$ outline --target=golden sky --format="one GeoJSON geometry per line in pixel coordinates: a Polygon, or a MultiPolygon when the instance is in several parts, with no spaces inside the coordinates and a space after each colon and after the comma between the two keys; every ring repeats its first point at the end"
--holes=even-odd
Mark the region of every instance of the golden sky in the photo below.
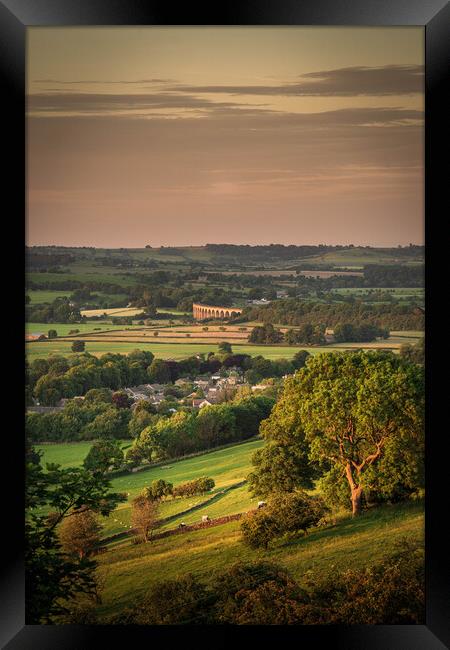
{"type": "Polygon", "coordinates": [[[217,243],[252,243],[390,245],[424,242],[423,165],[423,88],[424,28],[222,27],[28,28],[27,67],[28,114],[27,243],[123,247],[217,243]]]}

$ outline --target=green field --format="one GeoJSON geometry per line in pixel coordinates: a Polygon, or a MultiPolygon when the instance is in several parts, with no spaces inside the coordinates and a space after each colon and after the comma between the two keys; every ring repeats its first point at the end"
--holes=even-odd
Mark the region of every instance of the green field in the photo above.
{"type": "Polygon", "coordinates": [[[306,261],[310,264],[318,265],[322,264],[340,266],[351,267],[363,266],[369,264],[398,264],[409,265],[423,261],[422,257],[412,258],[406,258],[396,254],[395,249],[368,249],[359,247],[355,247],[326,253],[319,255],[309,257],[306,261]]]}
{"type": "MultiPolygon", "coordinates": [[[[94,333],[97,328],[102,331],[113,330],[119,329],[120,327],[109,322],[99,321],[88,323],[63,324],[59,323],[26,323],[25,328],[26,333],[39,332],[47,333],[50,329],[56,329],[58,336],[67,336],[70,330],[78,329],[80,333],[94,333]]],[[[135,326],[126,326],[130,328],[135,326]]]]}
{"type": "MultiPolygon", "coordinates": [[[[84,441],[82,442],[60,443],[52,443],[35,445],[35,450],[42,452],[42,463],[58,463],[62,468],[75,467],[81,466],[93,443],[92,441],[84,441]]],[[[131,440],[124,440],[122,446],[123,450],[131,444],[131,440]]]]}
{"type": "MultiPolygon", "coordinates": [[[[25,292],[30,298],[31,302],[29,303],[32,305],[47,303],[52,303],[56,298],[63,297],[69,297],[73,291],[70,290],[30,290],[25,292]]],[[[111,294],[95,291],[93,293],[104,299],[115,300],[123,300],[124,304],[127,298],[126,294],[111,294]]]]}
{"type": "Polygon", "coordinates": [[[105,578],[105,587],[99,613],[110,614],[138,601],[154,581],[172,579],[190,572],[207,582],[211,580],[215,572],[225,569],[236,561],[266,560],[275,562],[286,567],[294,578],[300,581],[306,575],[311,579],[319,579],[340,570],[360,568],[371,565],[392,554],[397,543],[406,538],[423,544],[424,530],[423,503],[413,502],[397,505],[380,507],[369,511],[354,519],[348,515],[337,517],[335,525],[331,519],[329,527],[313,530],[306,536],[278,542],[267,551],[254,551],[243,545],[240,538],[239,521],[207,529],[194,531],[136,546],[131,545],[113,548],[99,557],[100,573],[105,578]]]}
{"type": "MultiPolygon", "coordinates": [[[[206,500],[212,495],[218,495],[213,503],[181,518],[186,523],[192,523],[200,520],[203,514],[216,517],[243,511],[255,506],[257,500],[251,498],[245,485],[221,496],[219,491],[243,480],[251,470],[251,457],[255,450],[263,446],[264,442],[258,439],[179,461],[168,460],[166,464],[135,473],[128,474],[111,479],[112,490],[127,493],[128,501],[119,505],[111,516],[103,520],[103,535],[106,536],[129,530],[131,513],[130,502],[145,487],[149,485],[155,480],[162,478],[176,485],[203,476],[212,477],[217,485],[209,495],[187,499],[170,499],[162,503],[159,517],[166,518],[206,500]]],[[[41,445],[36,447],[43,452],[42,462],[56,462],[64,467],[81,465],[93,442],[79,442],[41,445]]],[[[164,527],[174,527],[182,520],[176,518],[164,527]]],[[[123,441],[124,447],[132,441],[123,441]]]]}
{"type": "MultiPolygon", "coordinates": [[[[85,351],[98,356],[109,352],[126,354],[136,349],[151,351],[156,357],[166,359],[180,359],[199,354],[218,351],[218,345],[210,343],[166,343],[131,341],[87,341],[85,351]]],[[[402,343],[416,343],[418,337],[396,336],[384,341],[365,344],[359,344],[346,343],[316,347],[300,346],[296,347],[242,344],[237,344],[231,341],[234,349],[240,353],[254,356],[261,355],[270,360],[281,358],[291,359],[299,349],[306,349],[312,354],[343,349],[361,348],[365,349],[382,348],[397,350],[402,343]]],[[[48,342],[32,342],[26,344],[26,356],[31,361],[37,358],[44,358],[53,354],[68,355],[72,354],[70,341],[52,340],[48,342]]],[[[33,324],[29,331],[47,331],[42,328],[37,330],[37,325],[33,324]]],[[[53,326],[58,330],[59,325],[53,326]]]]}
{"type": "MultiPolygon", "coordinates": [[[[101,342],[93,341],[86,343],[86,351],[95,355],[100,355],[109,352],[126,354],[138,348],[142,350],[151,351],[157,358],[172,359],[179,359],[198,354],[218,351],[218,346],[214,344],[165,343],[117,342],[101,342]]],[[[30,361],[36,358],[43,358],[53,354],[71,355],[71,342],[53,340],[49,342],[34,342],[25,344],[27,357],[30,361]]],[[[283,358],[292,358],[299,348],[291,347],[261,346],[249,345],[235,346],[242,353],[254,355],[262,355],[268,359],[283,358]]],[[[326,350],[326,348],[314,348],[314,352],[326,350]]]]}
{"type": "Polygon", "coordinates": [[[68,297],[72,292],[68,290],[64,291],[52,291],[37,290],[33,291],[27,291],[26,293],[30,298],[30,304],[34,305],[35,304],[49,303],[53,302],[56,298],[61,297],[68,297]]]}

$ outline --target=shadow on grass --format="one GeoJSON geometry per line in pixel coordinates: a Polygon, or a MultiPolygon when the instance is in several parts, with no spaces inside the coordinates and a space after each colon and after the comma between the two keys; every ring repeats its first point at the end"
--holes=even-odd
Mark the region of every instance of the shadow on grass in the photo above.
{"type": "Polygon", "coordinates": [[[333,538],[334,540],[357,534],[368,532],[375,527],[379,528],[382,525],[392,524],[396,521],[400,521],[413,514],[421,515],[424,511],[424,501],[420,500],[399,504],[376,506],[355,518],[350,515],[344,517],[335,524],[322,528],[316,528],[306,535],[292,539],[281,541],[277,544],[274,544],[271,550],[277,551],[283,548],[293,547],[333,538]]]}

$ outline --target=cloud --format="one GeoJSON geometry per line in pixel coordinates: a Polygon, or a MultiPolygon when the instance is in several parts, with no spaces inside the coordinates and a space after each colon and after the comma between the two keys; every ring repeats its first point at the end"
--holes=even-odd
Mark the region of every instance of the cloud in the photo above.
{"type": "Polygon", "coordinates": [[[333,96],[340,97],[365,95],[370,96],[380,96],[418,94],[424,91],[423,65],[390,65],[379,67],[370,67],[358,66],[308,73],[301,76],[299,81],[273,85],[206,85],[202,86],[178,85],[169,88],[173,91],[199,93],[226,93],[234,95],[300,96],[333,96]]]}
{"type": "Polygon", "coordinates": [[[148,79],[128,80],[91,80],[68,80],[46,79],[39,79],[33,80],[33,83],[50,83],[58,85],[73,85],[104,84],[138,84],[153,83],[157,84],[174,83],[175,79],[165,78],[146,78],[148,79]]]}
{"type": "Polygon", "coordinates": [[[127,111],[139,109],[176,109],[180,108],[187,109],[204,109],[212,106],[223,107],[231,107],[239,105],[233,102],[215,102],[185,94],[156,93],[136,94],[81,93],[35,93],[28,96],[28,111],[35,113],[49,112],[60,113],[66,112],[97,113],[116,111],[127,111]]]}

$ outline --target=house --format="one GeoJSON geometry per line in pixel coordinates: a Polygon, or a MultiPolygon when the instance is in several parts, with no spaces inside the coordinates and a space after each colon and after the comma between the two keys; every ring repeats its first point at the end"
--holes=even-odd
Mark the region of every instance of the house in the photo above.
{"type": "Polygon", "coordinates": [[[149,393],[159,393],[163,391],[165,387],[166,386],[162,384],[158,384],[154,383],[156,384],[147,384],[145,385],[149,393]]]}
{"type": "Polygon", "coordinates": [[[47,336],[43,333],[39,332],[34,332],[36,333],[26,334],[25,337],[25,341],[38,341],[47,340],[47,336]]]}
{"type": "Polygon", "coordinates": [[[249,301],[251,305],[252,304],[257,305],[262,305],[269,304],[271,301],[264,298],[260,299],[257,299],[249,301]]]}
{"type": "Polygon", "coordinates": [[[192,402],[192,407],[201,409],[203,407],[212,405],[212,402],[207,399],[203,398],[199,398],[201,399],[193,399],[192,402]]]}
{"type": "Polygon", "coordinates": [[[193,382],[196,387],[200,388],[205,389],[209,387],[209,380],[197,380],[197,379],[193,382]]]}
{"type": "Polygon", "coordinates": [[[324,336],[327,343],[331,343],[335,341],[334,330],[331,328],[327,328],[326,327],[324,336]]]}
{"type": "Polygon", "coordinates": [[[183,386],[191,384],[191,380],[190,382],[189,380],[180,378],[181,379],[177,379],[174,383],[176,386],[183,387],[183,386]]]}
{"type": "Polygon", "coordinates": [[[257,384],[253,386],[252,387],[252,391],[264,390],[270,386],[269,384],[257,384]]]}
{"type": "Polygon", "coordinates": [[[221,397],[219,392],[215,392],[209,391],[205,394],[205,399],[211,404],[215,404],[220,402],[221,401],[221,397]]]}
{"type": "Polygon", "coordinates": [[[148,391],[144,391],[138,389],[142,387],[138,387],[134,388],[125,388],[124,390],[130,398],[134,400],[135,401],[139,401],[144,400],[149,401],[150,397],[148,391]]]}

